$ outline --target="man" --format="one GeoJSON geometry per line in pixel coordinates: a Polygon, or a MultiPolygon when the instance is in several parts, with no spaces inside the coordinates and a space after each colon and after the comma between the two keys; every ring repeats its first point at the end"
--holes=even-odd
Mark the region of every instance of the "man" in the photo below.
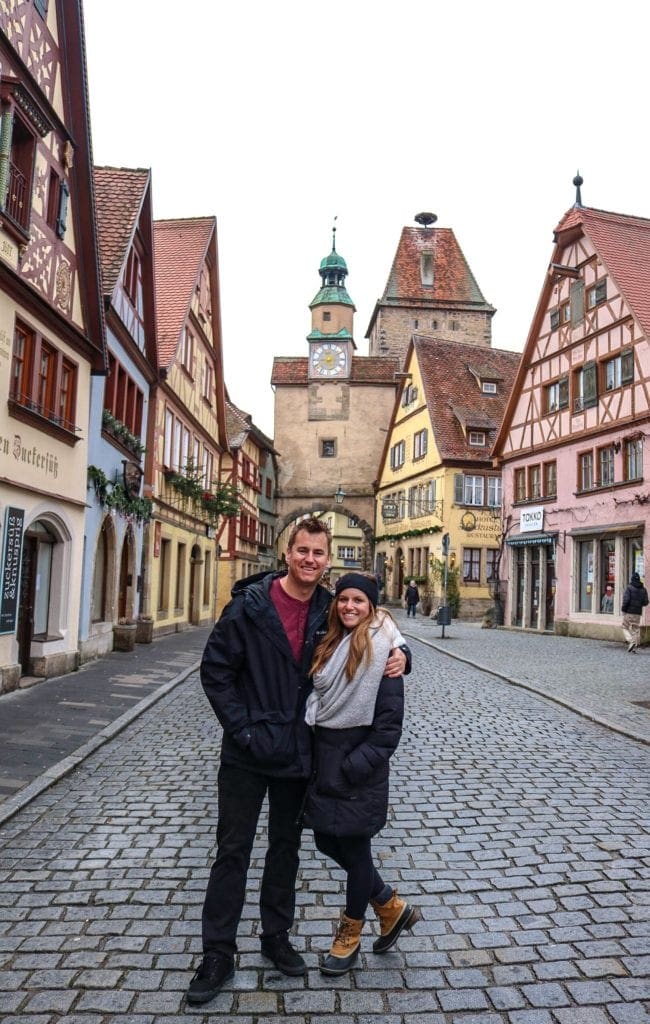
{"type": "MultiPolygon", "coordinates": [[[[283,974],[296,977],[306,972],[304,960],[289,942],[288,933],[294,920],[296,875],[298,871],[302,805],[311,768],[311,733],[304,720],[305,702],[311,687],[309,671],[316,645],[323,636],[332,595],[318,583],[330,560],[331,538],[321,519],[309,519],[298,522],[289,536],[286,573],[263,574],[238,582],[205,647],[200,680],[223,729],[218,785],[217,855],[210,874],[202,915],[203,959],[188,988],[189,1003],[203,1003],[213,998],[233,974],[237,929],[245,901],[249,860],[264,797],[268,794],[268,843],[260,892],[261,950],[283,974]]],[[[391,651],[385,674],[395,677],[403,673],[407,660],[404,650],[391,651]]]]}
{"type": "Polygon", "coordinates": [[[411,579],[406,588],[405,597],[407,608],[407,617],[411,616],[415,619],[417,605],[419,601],[419,593],[418,588],[413,579],[411,579]]]}
{"type": "Polygon", "coordinates": [[[622,627],[628,653],[635,653],[640,641],[640,624],[643,608],[649,604],[648,592],[641,582],[639,572],[633,572],[629,584],[624,592],[621,609],[623,613],[622,627]]]}

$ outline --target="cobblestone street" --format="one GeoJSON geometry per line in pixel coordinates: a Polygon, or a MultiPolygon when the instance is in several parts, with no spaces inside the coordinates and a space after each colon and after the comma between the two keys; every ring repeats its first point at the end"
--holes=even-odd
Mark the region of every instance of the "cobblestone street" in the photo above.
{"type": "Polygon", "coordinates": [[[650,749],[538,696],[412,640],[416,669],[407,680],[407,718],[402,743],[393,761],[391,821],[374,844],[386,879],[422,908],[423,920],[384,957],[370,952],[375,924],[366,924],[360,966],[342,979],[323,978],[316,967],[343,902],[343,876],[316,853],[309,833],[304,838],[295,941],[308,960],[308,977],[289,980],[265,964],[260,954],[256,900],[264,850],[263,835],[255,848],[249,878],[249,895],[239,934],[239,966],[234,978],[210,1005],[192,1010],[185,1005],[184,992],[200,949],[200,910],[213,848],[216,814],[214,800],[219,730],[194,673],[69,774],[7,821],[0,832],[0,1012],[6,1024],[169,1024],[181,1017],[266,1024],[281,1014],[298,1024],[593,1024],[639,1024],[650,1019],[650,749]]]}

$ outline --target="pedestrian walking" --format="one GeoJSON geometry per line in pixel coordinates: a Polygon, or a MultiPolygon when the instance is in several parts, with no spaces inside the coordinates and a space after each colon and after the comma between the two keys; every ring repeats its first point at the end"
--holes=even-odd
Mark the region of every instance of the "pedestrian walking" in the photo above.
{"type": "MultiPolygon", "coordinates": [[[[312,735],[304,719],[306,698],[312,686],[309,674],[315,648],[324,635],[332,595],[319,582],[330,560],[331,537],[322,520],[314,518],[298,522],[290,534],[286,557],[287,571],[257,575],[238,582],[206,645],[201,666],[201,683],[223,730],[218,785],[217,855],[210,873],[202,914],[203,957],[186,993],[189,1004],[204,1003],[212,999],[233,974],[237,931],[245,900],[248,867],[263,801],[268,796],[268,843],[260,891],[261,950],[283,974],[298,977],[306,972],[305,962],[289,941],[288,933],[293,924],[301,829],[299,820],[312,763],[312,735]]],[[[408,649],[388,653],[384,668],[388,676],[400,677],[407,662],[408,649]]]]}
{"type": "Polygon", "coordinates": [[[416,610],[419,599],[419,592],[414,580],[412,578],[408,584],[405,591],[405,598],[407,610],[407,618],[412,615],[414,619],[416,616],[416,610]]]}
{"type": "Polygon", "coordinates": [[[648,592],[641,582],[638,572],[633,572],[628,585],[624,593],[621,608],[623,614],[622,627],[628,653],[635,653],[640,641],[640,624],[643,608],[648,605],[648,592]]]}
{"type": "Polygon", "coordinates": [[[328,631],[316,650],[312,668],[314,688],[306,703],[306,720],[315,730],[314,771],[307,795],[303,820],[313,829],[317,848],[347,872],[345,905],[330,951],[320,962],[321,973],[338,976],[350,970],[358,956],[365,913],[370,902],[380,922],[380,936],[373,945],[374,952],[383,953],[392,947],[404,928],[410,928],[420,917],[420,912],[398,896],[391,886],[385,883],[373,863],[371,839],[386,824],[389,792],[389,759],[400,741],[403,712],[403,678],[386,676],[384,666],[388,652],[403,641],[392,618],[386,610],[377,610],[379,595],[375,578],[354,571],[337,580],[334,602],[328,616],[328,631]]]}

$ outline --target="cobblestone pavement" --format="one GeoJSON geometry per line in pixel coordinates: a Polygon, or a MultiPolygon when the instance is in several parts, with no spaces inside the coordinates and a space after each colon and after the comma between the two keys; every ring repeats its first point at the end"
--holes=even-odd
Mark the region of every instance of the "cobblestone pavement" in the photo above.
{"type": "Polygon", "coordinates": [[[194,674],[6,823],[0,831],[0,1012],[5,1024],[175,1024],[189,1015],[209,1024],[270,1024],[281,1014],[298,1024],[637,1024],[650,1020],[650,750],[540,697],[418,644],[415,670],[407,682],[407,716],[403,740],[393,762],[392,819],[375,844],[385,878],[422,908],[423,920],[384,957],[370,952],[375,924],[366,924],[360,967],[342,979],[323,978],[317,970],[318,953],[327,947],[343,898],[342,874],[325,863],[305,834],[295,939],[309,963],[307,978],[286,979],[260,956],[256,902],[264,852],[263,834],[255,845],[240,939],[239,969],[231,983],[206,1007],[187,1009],[183,995],[199,950],[200,910],[212,852],[216,815],[214,798],[219,731],[194,674]]]}
{"type": "Polygon", "coordinates": [[[626,735],[650,744],[650,647],[642,648],[634,655],[628,654],[624,643],[558,636],[504,629],[482,629],[479,624],[454,621],[445,630],[446,637],[442,640],[442,628],[433,620],[419,616],[407,619],[404,610],[390,609],[405,635],[422,639],[439,650],[542,694],[626,735]]]}

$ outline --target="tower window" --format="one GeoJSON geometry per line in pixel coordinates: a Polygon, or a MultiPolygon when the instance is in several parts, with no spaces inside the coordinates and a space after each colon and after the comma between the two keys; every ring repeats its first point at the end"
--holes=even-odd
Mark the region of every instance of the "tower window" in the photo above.
{"type": "Polygon", "coordinates": [[[320,443],[320,456],[324,458],[329,458],[336,457],[336,439],[322,439],[320,443]]]}
{"type": "Polygon", "coordinates": [[[331,312],[327,311],[326,311],[324,312],[323,313],[323,322],[327,322],[331,321],[331,312]]]}
{"type": "Polygon", "coordinates": [[[426,287],[431,287],[434,283],[434,264],[433,253],[422,253],[420,259],[421,281],[422,285],[426,287]]]}

